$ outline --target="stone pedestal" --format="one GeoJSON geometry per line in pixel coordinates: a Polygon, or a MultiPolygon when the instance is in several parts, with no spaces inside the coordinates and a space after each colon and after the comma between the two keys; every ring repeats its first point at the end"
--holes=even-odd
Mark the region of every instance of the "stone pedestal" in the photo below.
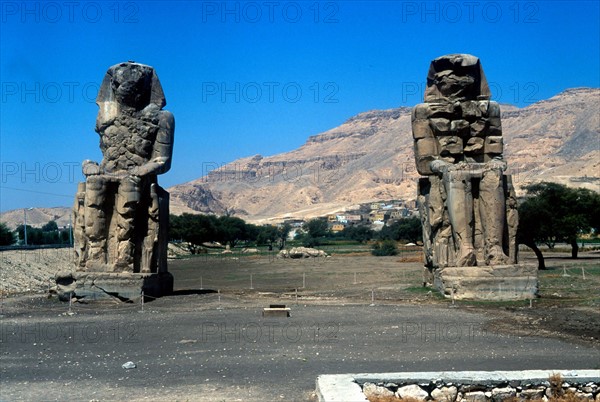
{"type": "Polygon", "coordinates": [[[58,274],[56,278],[56,292],[61,300],[67,301],[71,298],[75,298],[80,301],[89,301],[116,300],[124,302],[132,302],[139,299],[143,295],[146,300],[160,297],[172,294],[174,281],[172,275],[167,272],[150,274],[132,273],[75,272],[71,273],[58,274]]]}
{"type": "Polygon", "coordinates": [[[433,285],[447,298],[474,300],[504,301],[533,299],[537,297],[538,287],[537,267],[532,264],[513,264],[509,265],[462,267],[446,267],[433,270],[433,285]]]}

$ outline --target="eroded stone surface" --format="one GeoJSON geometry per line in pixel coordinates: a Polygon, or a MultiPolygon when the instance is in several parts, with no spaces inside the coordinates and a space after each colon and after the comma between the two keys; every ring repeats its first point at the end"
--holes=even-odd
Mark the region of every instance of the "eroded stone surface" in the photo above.
{"type": "Polygon", "coordinates": [[[452,266],[501,265],[517,262],[515,239],[517,223],[516,204],[510,176],[503,174],[507,166],[502,157],[503,147],[499,105],[489,99],[491,95],[478,57],[462,54],[454,54],[440,57],[432,61],[427,78],[427,88],[425,92],[425,103],[416,106],[413,115],[413,136],[415,140],[415,155],[418,172],[428,177],[420,180],[419,192],[425,237],[425,244],[428,268],[452,266]]]}
{"type": "Polygon", "coordinates": [[[425,400],[429,396],[428,392],[424,390],[416,384],[408,385],[399,388],[396,393],[398,397],[403,399],[410,398],[418,400],[425,400]]]}
{"type": "Polygon", "coordinates": [[[431,395],[434,401],[445,402],[455,402],[458,393],[457,386],[444,386],[439,388],[432,390],[431,395]]]}
{"type": "Polygon", "coordinates": [[[329,256],[324,251],[312,248],[302,247],[295,247],[289,250],[281,250],[276,257],[281,258],[290,258],[295,259],[308,258],[325,257],[329,256]]]}
{"type": "Polygon", "coordinates": [[[102,161],[98,163],[87,160],[83,162],[83,172],[87,180],[79,185],[74,207],[75,224],[74,233],[77,270],[91,272],[110,272],[149,273],[166,272],[168,216],[168,193],[158,185],[157,176],[170,170],[174,132],[174,118],[170,112],[162,110],[166,102],[159,79],[152,67],[132,62],[118,64],[109,68],[102,83],[96,102],[99,107],[96,123],[96,131],[100,136],[100,145],[103,155],[102,161]]]}
{"type": "Polygon", "coordinates": [[[505,400],[514,397],[516,394],[516,390],[509,386],[508,387],[496,388],[492,389],[491,394],[493,401],[497,402],[505,400]]]}
{"type": "Polygon", "coordinates": [[[467,392],[463,395],[463,399],[461,400],[468,402],[486,402],[487,398],[484,392],[482,391],[476,391],[472,392],[467,392]]]}
{"type": "Polygon", "coordinates": [[[479,58],[464,54],[452,54],[433,59],[428,74],[424,99],[425,103],[415,106],[412,117],[415,158],[418,172],[426,177],[419,179],[418,202],[422,220],[426,267],[433,270],[449,267],[473,267],[518,264],[516,237],[518,220],[516,196],[510,175],[504,174],[507,166],[503,158],[503,141],[499,105],[490,99],[491,94],[479,58]]]}
{"type": "Polygon", "coordinates": [[[134,62],[116,64],[109,68],[102,82],[96,102],[99,108],[96,123],[103,158],[100,163],[87,160],[83,162],[84,183],[79,183],[74,205],[74,232],[76,277],[63,276],[57,279],[59,294],[62,286],[70,295],[73,287],[88,298],[103,294],[128,299],[145,291],[158,296],[172,291],[173,279],[167,271],[168,224],[169,212],[169,194],[158,185],[157,176],[170,170],[174,135],[174,117],[170,112],[162,110],[166,102],[158,77],[152,67],[134,62]],[[124,274],[124,277],[111,277],[107,283],[102,273],[124,274]],[[58,282],[67,282],[73,280],[67,287],[58,282]]]}
{"type": "Polygon", "coordinates": [[[363,392],[368,399],[375,398],[389,398],[394,396],[394,393],[388,389],[388,388],[371,383],[365,383],[363,386],[363,392]]]}

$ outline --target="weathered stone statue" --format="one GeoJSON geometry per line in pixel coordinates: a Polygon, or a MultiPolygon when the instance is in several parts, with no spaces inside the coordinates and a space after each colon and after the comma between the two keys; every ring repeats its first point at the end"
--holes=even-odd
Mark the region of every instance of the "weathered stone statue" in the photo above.
{"type": "Polygon", "coordinates": [[[87,182],[79,184],[74,207],[74,230],[77,271],[142,274],[167,273],[167,254],[169,203],[169,194],[158,185],[157,176],[170,170],[174,136],[174,118],[170,112],[161,110],[167,104],[157,74],[151,66],[130,62],[117,64],[109,68],[101,85],[96,102],[99,108],[96,123],[96,131],[99,135],[103,159],[100,164],[87,160],[83,162],[83,171],[87,182]]]}
{"type": "Polygon", "coordinates": [[[429,69],[424,99],[425,103],[414,106],[412,117],[412,126],[417,171],[426,177],[419,179],[418,198],[424,234],[425,264],[430,271],[446,267],[503,266],[517,263],[516,233],[518,221],[515,195],[510,176],[505,174],[506,164],[502,157],[503,145],[499,105],[490,99],[491,94],[479,58],[465,54],[453,54],[440,57],[432,61],[429,69]]]}

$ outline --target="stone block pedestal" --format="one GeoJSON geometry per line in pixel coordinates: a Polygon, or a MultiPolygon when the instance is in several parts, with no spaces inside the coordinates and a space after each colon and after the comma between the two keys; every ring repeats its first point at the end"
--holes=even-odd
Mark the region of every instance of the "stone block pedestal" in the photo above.
{"type": "Polygon", "coordinates": [[[512,264],[514,265],[455,267],[438,268],[432,271],[434,287],[438,290],[447,298],[474,300],[506,301],[515,300],[526,300],[536,298],[538,291],[538,284],[537,267],[532,264],[512,264]]]}
{"type": "Polygon", "coordinates": [[[174,281],[172,275],[167,272],[150,274],[134,273],[77,272],[57,274],[56,281],[56,292],[61,300],[68,301],[70,297],[86,301],[119,300],[125,302],[130,302],[139,299],[143,293],[146,300],[172,294],[174,281]]]}

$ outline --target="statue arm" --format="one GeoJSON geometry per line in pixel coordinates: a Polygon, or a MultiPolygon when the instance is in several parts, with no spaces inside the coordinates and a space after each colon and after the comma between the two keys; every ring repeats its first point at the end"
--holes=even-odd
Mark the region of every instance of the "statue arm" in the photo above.
{"type": "Polygon", "coordinates": [[[504,171],[507,169],[507,163],[502,158],[498,156],[499,157],[495,157],[486,164],[488,168],[494,170],[494,169],[504,171]]]}
{"type": "Polygon", "coordinates": [[[429,163],[429,166],[432,172],[436,173],[441,174],[445,173],[452,164],[443,160],[439,159],[435,159],[429,163]]]}
{"type": "Polygon", "coordinates": [[[103,173],[102,169],[97,162],[90,160],[84,160],[82,163],[82,169],[84,176],[86,176],[99,175],[103,173]]]}
{"type": "Polygon", "coordinates": [[[413,108],[411,117],[412,133],[414,141],[414,152],[416,161],[417,171],[423,175],[430,175],[435,174],[430,165],[439,155],[439,146],[431,127],[428,118],[431,113],[430,105],[425,104],[418,104],[413,108]]]}
{"type": "Polygon", "coordinates": [[[165,173],[170,169],[171,165],[174,136],[175,123],[173,114],[167,111],[160,111],[159,128],[155,142],[152,159],[143,165],[132,169],[131,174],[138,176],[145,176],[151,174],[159,175],[165,173]]]}

